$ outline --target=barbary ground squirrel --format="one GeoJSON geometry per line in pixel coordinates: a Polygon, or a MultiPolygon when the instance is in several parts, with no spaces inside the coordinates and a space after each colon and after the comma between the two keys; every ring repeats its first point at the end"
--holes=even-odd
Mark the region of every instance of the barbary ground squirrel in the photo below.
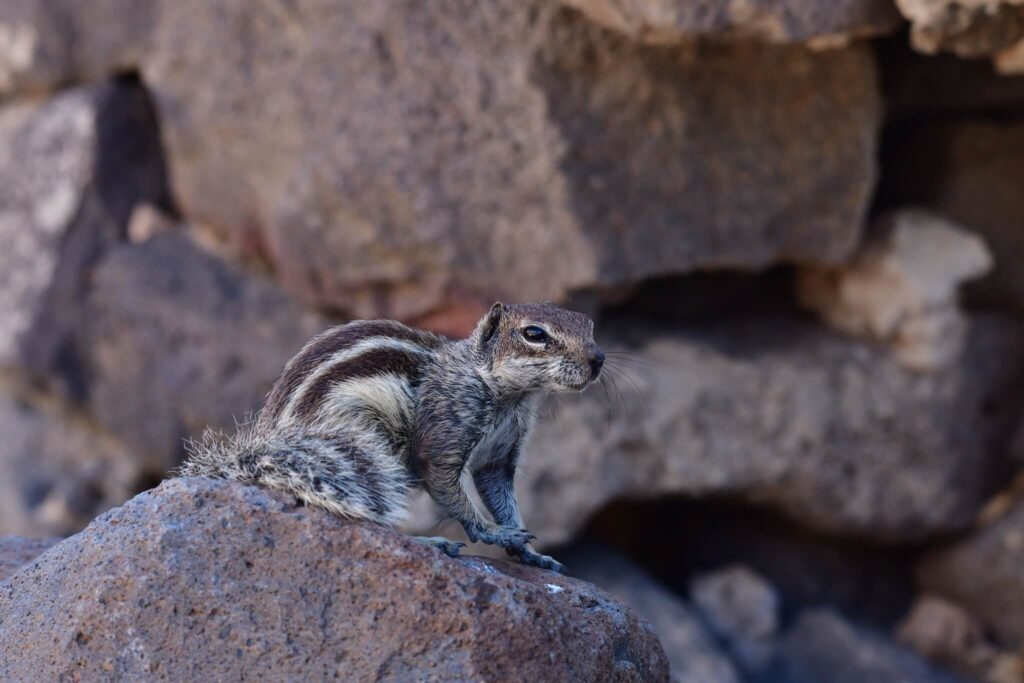
{"type": "MultiPolygon", "coordinates": [[[[393,525],[405,518],[408,492],[422,485],[445,513],[460,522],[471,540],[498,545],[524,563],[564,572],[560,563],[533,550],[518,508],[513,481],[522,445],[531,427],[539,397],[543,392],[581,391],[598,378],[606,355],[593,341],[593,323],[588,317],[548,303],[513,305],[495,304],[465,340],[451,340],[388,320],[358,321],[335,327],[311,339],[286,366],[254,420],[230,436],[209,432],[189,447],[190,457],[178,474],[224,478],[284,491],[337,515],[393,525]],[[463,487],[462,473],[468,468],[478,493],[494,522],[482,515],[463,487]]],[[[440,538],[421,539],[456,557],[462,544],[440,538]]]]}

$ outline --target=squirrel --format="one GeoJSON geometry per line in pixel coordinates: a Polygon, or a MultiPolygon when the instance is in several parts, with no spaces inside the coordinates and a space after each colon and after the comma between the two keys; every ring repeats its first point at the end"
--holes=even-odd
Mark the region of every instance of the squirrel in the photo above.
{"type": "MultiPolygon", "coordinates": [[[[544,392],[580,392],[599,378],[606,355],[593,340],[593,322],[586,316],[549,303],[507,305],[495,303],[466,339],[454,340],[388,320],[355,321],[332,328],[311,339],[286,365],[255,418],[230,436],[208,430],[199,441],[187,444],[189,457],[177,474],[229,479],[287,492],[304,502],[340,516],[394,525],[406,517],[408,493],[421,485],[446,514],[458,521],[471,541],[498,545],[523,563],[565,573],[564,565],[533,550],[519,510],[513,483],[521,449],[534,421],[538,400],[544,392]],[[462,484],[462,474],[467,468],[492,521],[479,511],[462,484]]],[[[439,537],[416,537],[455,558],[464,544],[439,537]]]]}

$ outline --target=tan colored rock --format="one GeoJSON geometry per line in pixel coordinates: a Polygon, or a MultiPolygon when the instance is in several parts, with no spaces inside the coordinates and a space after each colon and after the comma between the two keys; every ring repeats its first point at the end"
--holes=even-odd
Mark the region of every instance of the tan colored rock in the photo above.
{"type": "Polygon", "coordinates": [[[1010,648],[1024,647],[1024,502],[1019,502],[1007,514],[998,520],[975,530],[964,538],[928,554],[918,569],[919,582],[928,590],[959,602],[976,615],[993,631],[1003,645],[1010,648]]]}
{"type": "Polygon", "coordinates": [[[800,271],[797,281],[797,294],[802,304],[818,313],[827,323],[844,332],[876,339],[891,346],[897,359],[906,367],[926,371],[938,370],[955,361],[962,351],[966,332],[966,320],[959,307],[958,290],[962,283],[982,276],[992,268],[992,258],[983,240],[949,221],[923,211],[903,210],[881,220],[875,232],[848,265],[835,268],[806,268],[800,271]]]}
{"type": "Polygon", "coordinates": [[[578,9],[595,22],[624,33],[634,40],[652,44],[666,44],[698,38],[760,40],[777,43],[806,42],[813,46],[831,47],[848,44],[854,38],[890,32],[900,25],[900,16],[891,0],[756,0],[745,2],[732,2],[728,0],[561,0],[564,4],[578,9]]]}
{"type": "Polygon", "coordinates": [[[62,542],[0,586],[0,680],[118,679],[217,680],[480,680],[668,682],[666,656],[649,626],[591,584],[509,562],[467,557],[455,560],[382,526],[344,521],[257,489],[224,482],[172,479],[97,519],[85,531],[62,542]]]}
{"type": "Polygon", "coordinates": [[[1012,46],[1024,37],[1024,3],[1020,0],[895,0],[901,12],[911,23],[911,43],[916,50],[929,54],[945,51],[954,52],[960,57],[969,58],[988,56],[1012,46]]]}

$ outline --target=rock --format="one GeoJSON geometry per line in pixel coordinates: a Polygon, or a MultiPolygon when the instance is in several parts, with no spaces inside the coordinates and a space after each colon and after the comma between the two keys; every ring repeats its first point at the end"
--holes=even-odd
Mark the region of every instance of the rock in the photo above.
{"type": "Polygon", "coordinates": [[[759,268],[775,262],[838,262],[856,245],[874,178],[874,146],[880,118],[875,66],[867,45],[816,54],[801,46],[695,45],[657,49],[641,47],[549,2],[504,0],[480,4],[400,2],[297,5],[286,16],[292,30],[282,31],[279,3],[233,0],[215,6],[200,1],[163,3],[158,30],[141,65],[142,77],[157,101],[177,199],[186,218],[225,239],[241,253],[266,257],[287,289],[309,303],[359,317],[420,319],[467,300],[484,305],[496,299],[561,299],[574,290],[711,267],[759,268]]]}
{"type": "Polygon", "coordinates": [[[55,89],[70,82],[102,78],[113,73],[127,72],[134,68],[156,19],[158,3],[151,0],[140,2],[133,0],[92,0],[88,3],[71,0],[6,0],[0,7],[0,95],[55,89]]]}
{"type": "Polygon", "coordinates": [[[887,681],[903,683],[956,683],[959,678],[935,668],[878,634],[855,626],[830,610],[810,610],[803,613],[785,639],[780,657],[780,680],[790,683],[863,683],[867,681],[887,681]]]}
{"type": "Polygon", "coordinates": [[[122,245],[111,251],[96,267],[84,306],[85,314],[76,338],[77,355],[81,358],[83,381],[87,389],[87,407],[100,423],[145,458],[143,466],[157,476],[176,465],[183,454],[183,438],[200,434],[208,426],[231,430],[261,405],[265,394],[290,357],[315,333],[325,329],[328,322],[299,308],[270,282],[245,274],[200,251],[184,234],[158,235],[139,246],[122,245]]]}
{"type": "Polygon", "coordinates": [[[664,44],[704,37],[723,39],[762,40],[776,43],[807,42],[813,46],[831,47],[848,44],[854,38],[890,32],[901,24],[900,14],[890,0],[756,0],[744,3],[726,2],[719,0],[643,0],[637,1],[615,0],[560,0],[566,5],[577,8],[594,21],[627,34],[632,39],[647,43],[664,44]]]}
{"type": "Polygon", "coordinates": [[[959,362],[943,373],[925,375],[904,370],[876,345],[837,335],[801,319],[779,315],[708,322],[675,332],[632,324],[626,343],[617,342],[614,322],[597,336],[609,348],[630,348],[629,339],[645,339],[630,358],[610,358],[607,397],[602,387],[550,401],[524,454],[518,487],[527,525],[545,543],[556,544],[572,537],[592,514],[618,499],[649,500],[669,495],[732,497],[762,503],[819,530],[886,540],[916,541],[968,526],[990,490],[1013,426],[1021,390],[1020,329],[1007,319],[972,317],[967,346],[959,362]]]}
{"type": "Polygon", "coordinates": [[[774,587],[765,579],[747,567],[740,564],[698,576],[691,581],[691,598],[719,636],[729,644],[731,652],[747,671],[756,672],[766,667],[773,657],[780,626],[780,598],[774,587]]]}
{"type": "Polygon", "coordinates": [[[935,371],[955,362],[963,349],[968,324],[958,304],[958,287],[963,282],[984,275],[992,266],[992,257],[981,239],[949,221],[919,210],[904,210],[883,218],[871,238],[847,265],[831,268],[809,267],[800,272],[797,282],[797,295],[804,305],[815,311],[833,327],[849,333],[871,337],[891,346],[898,361],[908,368],[925,371],[935,371]]]}
{"type": "Polygon", "coordinates": [[[901,643],[923,656],[944,666],[971,680],[998,682],[1004,680],[996,674],[1011,661],[1013,656],[1001,652],[986,640],[983,627],[976,618],[959,605],[934,595],[924,594],[916,600],[911,610],[897,627],[896,636],[901,643]]]}
{"type": "Polygon", "coordinates": [[[664,653],[648,626],[589,584],[533,568],[477,558],[452,559],[381,526],[344,521],[252,488],[230,483],[194,480],[171,480],[97,519],[84,531],[58,545],[0,587],[0,650],[10,654],[0,662],[0,679],[9,680],[76,678],[254,679],[507,680],[667,681],[669,672],[664,653]]]}
{"type": "Polygon", "coordinates": [[[137,460],[123,445],[98,430],[81,416],[37,396],[22,396],[7,382],[0,384],[0,488],[0,534],[16,534],[36,536],[66,535],[78,531],[98,514],[124,501],[138,489],[142,477],[137,460]]]}
{"type": "Polygon", "coordinates": [[[964,538],[929,553],[918,568],[919,580],[925,589],[958,602],[984,621],[1004,645],[1015,649],[1024,645],[1024,502],[1019,502],[1004,517],[973,532],[964,538]]]}
{"type": "Polygon", "coordinates": [[[1024,36],[1024,4],[1017,0],[895,0],[902,14],[911,22],[911,43],[915,49],[928,54],[944,51],[955,52],[959,57],[969,58],[987,56],[1014,45],[1024,36]]]}
{"type": "Polygon", "coordinates": [[[42,375],[64,362],[67,340],[80,312],[80,292],[85,289],[88,269],[105,247],[120,238],[132,207],[145,197],[156,203],[164,202],[163,168],[149,102],[141,90],[126,83],[68,90],[46,101],[3,104],[0,110],[0,237],[7,246],[0,255],[0,365],[25,366],[42,375]]]}
{"type": "Polygon", "coordinates": [[[577,545],[559,554],[559,558],[567,563],[574,577],[594,583],[627,606],[652,626],[666,652],[672,674],[672,680],[678,683],[739,683],[741,678],[727,656],[720,651],[693,608],[650,576],[645,571],[611,549],[591,543],[577,545]]]}
{"type": "Polygon", "coordinates": [[[926,207],[979,234],[985,240],[994,256],[995,266],[992,274],[967,288],[968,299],[986,307],[1012,308],[1024,312],[1024,270],[1019,266],[1024,258],[1024,234],[1020,229],[1020,216],[1024,214],[1024,194],[1020,190],[1020,178],[1024,172],[1024,124],[1012,120],[996,122],[978,119],[915,126],[892,149],[892,175],[902,201],[926,207]]]}
{"type": "Polygon", "coordinates": [[[29,538],[17,536],[0,536],[0,582],[5,581],[23,566],[31,561],[61,540],[60,538],[29,538]]]}

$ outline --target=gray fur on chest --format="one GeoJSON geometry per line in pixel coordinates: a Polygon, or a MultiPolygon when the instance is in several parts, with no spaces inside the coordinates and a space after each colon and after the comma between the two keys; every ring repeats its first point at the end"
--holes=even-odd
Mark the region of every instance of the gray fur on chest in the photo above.
{"type": "Polygon", "coordinates": [[[467,463],[472,470],[494,465],[503,464],[518,453],[517,445],[525,438],[533,422],[533,409],[532,402],[523,401],[515,406],[499,410],[492,421],[485,425],[481,438],[470,452],[467,463]]]}

